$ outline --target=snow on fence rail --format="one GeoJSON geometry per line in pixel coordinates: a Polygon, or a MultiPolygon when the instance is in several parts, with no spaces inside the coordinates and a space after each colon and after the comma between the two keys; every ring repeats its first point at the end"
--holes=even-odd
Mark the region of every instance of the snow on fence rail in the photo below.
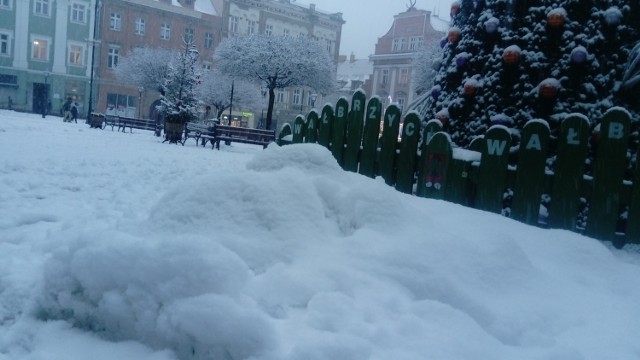
{"type": "Polygon", "coordinates": [[[509,166],[511,136],[506,126],[493,125],[483,137],[474,140],[468,149],[454,148],[440,121],[431,119],[424,127],[417,114],[409,113],[401,123],[401,110],[395,105],[388,106],[384,112],[379,98],[373,97],[367,102],[364,92],[356,91],[349,105],[347,98],[340,98],[335,107],[326,104],[319,115],[314,109],[305,117],[299,114],[292,126],[285,124],[279,136],[283,143],[314,143],[327,147],[345,170],[371,177],[381,176],[387,184],[402,192],[423,197],[441,199],[497,213],[503,212],[505,193],[511,193],[510,217],[528,224],[577,231],[598,239],[613,241],[616,246],[622,246],[626,243],[640,243],[640,167],[636,165],[632,181],[624,181],[631,120],[628,112],[621,108],[612,108],[602,117],[592,176],[584,176],[585,164],[592,134],[587,117],[579,114],[571,114],[562,121],[555,151],[556,159],[553,173],[545,169],[550,147],[550,129],[544,120],[533,120],[527,123],[522,132],[516,166],[509,166]],[[579,210],[587,202],[589,207],[586,225],[579,221],[579,210]],[[540,205],[543,196],[551,200],[547,207],[540,205]]]}

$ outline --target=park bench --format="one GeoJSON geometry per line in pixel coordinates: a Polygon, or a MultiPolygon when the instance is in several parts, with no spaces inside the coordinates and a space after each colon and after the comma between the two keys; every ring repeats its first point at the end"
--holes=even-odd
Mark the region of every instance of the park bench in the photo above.
{"type": "Polygon", "coordinates": [[[230,144],[231,142],[261,145],[266,148],[269,143],[275,141],[275,132],[272,130],[257,129],[241,127],[236,127],[224,125],[216,125],[215,130],[215,147],[219,150],[220,141],[224,141],[226,144],[230,144]]]}
{"type": "Polygon", "coordinates": [[[132,118],[120,117],[118,126],[118,130],[122,129],[124,133],[127,127],[128,127],[131,133],[133,128],[143,130],[148,130],[152,131],[157,132],[158,128],[158,125],[155,120],[149,119],[140,119],[132,118]]]}
{"type": "Polygon", "coordinates": [[[182,145],[190,138],[195,139],[197,145],[200,143],[203,147],[206,146],[207,141],[211,142],[213,148],[215,141],[216,134],[215,127],[215,123],[211,122],[188,122],[185,127],[182,145]]]}
{"type": "Polygon", "coordinates": [[[112,132],[114,129],[114,127],[118,127],[118,131],[120,131],[120,125],[119,127],[120,121],[120,117],[116,115],[105,115],[104,118],[102,129],[106,128],[107,126],[111,126],[112,132]]]}

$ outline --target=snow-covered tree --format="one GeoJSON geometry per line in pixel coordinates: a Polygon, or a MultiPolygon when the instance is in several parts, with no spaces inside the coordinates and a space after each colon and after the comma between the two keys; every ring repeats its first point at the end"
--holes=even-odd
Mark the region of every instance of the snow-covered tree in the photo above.
{"type": "Polygon", "coordinates": [[[266,128],[271,129],[273,108],[275,97],[275,89],[282,89],[295,86],[307,86],[322,94],[328,93],[335,88],[335,67],[326,49],[317,42],[306,38],[295,38],[283,36],[255,35],[228,38],[222,41],[216,50],[214,58],[217,62],[217,67],[220,72],[234,78],[260,82],[268,90],[268,107],[266,123],[266,128]]]}
{"type": "Polygon", "coordinates": [[[223,74],[216,70],[216,71],[203,74],[201,83],[198,89],[198,98],[205,104],[212,105],[215,109],[217,119],[220,119],[224,111],[231,106],[231,91],[233,85],[233,101],[234,107],[237,106],[245,108],[263,107],[264,98],[261,94],[259,87],[255,82],[248,82],[240,79],[235,80],[229,76],[223,74]]]}
{"type": "Polygon", "coordinates": [[[422,119],[427,116],[430,104],[433,100],[432,91],[437,91],[438,88],[433,88],[436,69],[440,66],[442,55],[442,49],[437,45],[425,47],[416,52],[413,58],[412,63],[415,70],[414,77],[415,85],[415,90],[418,95],[407,107],[407,111],[417,111],[422,119]]]}
{"type": "Polygon", "coordinates": [[[161,90],[168,72],[169,64],[176,59],[176,51],[160,48],[143,47],[141,48],[134,48],[130,53],[125,56],[121,57],[115,70],[115,74],[118,79],[123,82],[150,90],[161,90]]]}
{"type": "Polygon", "coordinates": [[[640,111],[637,94],[630,96],[627,86],[632,85],[634,68],[638,63],[633,61],[634,46],[640,36],[640,2],[632,0],[462,0],[457,14],[452,12],[452,24],[444,50],[443,61],[435,81],[441,90],[429,110],[430,117],[444,111],[450,116],[447,130],[458,145],[465,146],[476,136],[483,134],[492,123],[500,122],[514,129],[513,134],[517,144],[520,130],[529,119],[540,118],[548,121],[553,132],[558,129],[559,122],[567,113],[583,113],[596,124],[608,108],[617,105],[626,107],[636,119],[640,111]]]}
{"type": "Polygon", "coordinates": [[[162,94],[160,111],[166,118],[176,122],[187,122],[197,117],[198,101],[196,94],[196,88],[200,80],[201,73],[199,67],[197,66],[198,52],[193,43],[185,43],[184,50],[180,52],[174,62],[169,63],[167,75],[162,86],[162,94]]]}

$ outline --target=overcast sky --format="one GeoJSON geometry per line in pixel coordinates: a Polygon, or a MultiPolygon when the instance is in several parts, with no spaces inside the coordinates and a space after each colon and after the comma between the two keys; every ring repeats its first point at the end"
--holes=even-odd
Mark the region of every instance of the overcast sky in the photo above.
{"type": "MultiPolygon", "coordinates": [[[[352,52],[359,58],[364,58],[373,53],[378,38],[386,34],[393,22],[393,16],[408,9],[409,0],[305,0],[296,2],[302,5],[315,3],[317,9],[329,12],[342,12],[345,23],[342,29],[342,40],[340,50],[341,54],[348,55],[352,52]]],[[[416,0],[416,8],[426,10],[439,12],[441,18],[448,19],[450,7],[453,0],[416,0]]]]}

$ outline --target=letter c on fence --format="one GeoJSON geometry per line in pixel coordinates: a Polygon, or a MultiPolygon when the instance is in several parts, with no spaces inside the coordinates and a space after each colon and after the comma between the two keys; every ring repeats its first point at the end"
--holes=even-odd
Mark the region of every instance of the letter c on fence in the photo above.
{"type": "Polygon", "coordinates": [[[405,129],[404,134],[408,136],[412,136],[414,133],[415,128],[415,124],[413,123],[409,123],[403,128],[405,129]]]}

